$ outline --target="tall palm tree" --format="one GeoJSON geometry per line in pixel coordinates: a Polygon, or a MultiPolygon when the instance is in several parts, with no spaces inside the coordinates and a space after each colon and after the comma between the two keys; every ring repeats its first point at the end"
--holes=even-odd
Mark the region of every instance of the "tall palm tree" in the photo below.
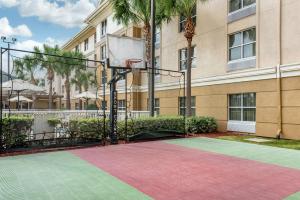
{"type": "Polygon", "coordinates": [[[53,82],[55,77],[55,73],[58,67],[58,58],[49,55],[58,55],[60,54],[60,50],[58,46],[51,47],[45,44],[44,43],[43,48],[41,51],[38,47],[34,47],[34,51],[37,53],[36,55],[39,60],[40,60],[41,66],[41,67],[47,71],[47,77],[49,89],[48,104],[48,109],[52,109],[53,103],[53,82]],[[45,53],[44,55],[40,54],[41,52],[45,53]]]}
{"type": "Polygon", "coordinates": [[[81,67],[84,66],[84,60],[83,62],[84,57],[83,54],[77,51],[63,51],[61,55],[64,57],[59,60],[61,60],[59,68],[57,69],[57,73],[62,76],[65,80],[66,98],[66,106],[69,111],[71,108],[71,96],[70,98],[71,92],[71,78],[72,74],[77,67],[81,67]]]}
{"type": "MultiPolygon", "coordinates": [[[[82,93],[83,88],[86,92],[87,91],[90,85],[93,84],[94,81],[92,80],[93,74],[94,73],[83,71],[85,70],[79,67],[76,69],[75,70],[75,74],[73,78],[71,80],[71,84],[75,85],[79,89],[79,93],[82,93]]],[[[79,103],[79,109],[82,110],[82,101],[80,98],[79,103]]]]}
{"type": "Polygon", "coordinates": [[[31,83],[35,85],[39,84],[38,83],[38,81],[35,76],[36,71],[39,69],[39,64],[38,60],[35,59],[34,56],[26,55],[21,59],[18,59],[14,61],[15,73],[17,77],[23,80],[27,80],[31,83]]]}
{"type": "Polygon", "coordinates": [[[192,18],[193,16],[193,11],[196,7],[197,5],[197,1],[199,1],[202,3],[209,1],[210,0],[165,0],[164,3],[166,9],[169,14],[173,13],[180,16],[184,17],[186,20],[184,28],[184,35],[187,40],[187,68],[186,75],[187,81],[186,102],[186,114],[188,117],[192,115],[191,100],[191,78],[192,56],[192,41],[195,34],[195,25],[192,18]]]}
{"type": "MultiPolygon", "coordinates": [[[[114,13],[114,17],[117,21],[117,22],[127,26],[131,23],[138,24],[142,24],[143,28],[144,35],[146,43],[145,42],[146,52],[146,58],[148,65],[150,64],[151,48],[151,27],[150,23],[151,17],[150,0],[109,0],[112,2],[114,13]]],[[[164,6],[164,0],[156,0],[156,26],[160,26],[163,21],[170,20],[170,15],[165,11],[164,6]]],[[[151,74],[149,72],[148,77],[148,86],[149,92],[151,87],[150,78],[151,74]]]]}

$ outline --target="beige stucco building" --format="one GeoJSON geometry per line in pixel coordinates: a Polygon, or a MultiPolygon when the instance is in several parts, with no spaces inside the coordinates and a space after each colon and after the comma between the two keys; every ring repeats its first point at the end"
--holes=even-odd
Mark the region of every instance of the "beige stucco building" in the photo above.
{"type": "MultiPolygon", "coordinates": [[[[288,0],[213,0],[204,4],[198,2],[194,17],[196,24],[196,34],[193,41],[194,53],[193,57],[192,80],[193,112],[199,116],[211,116],[217,119],[220,131],[235,131],[252,133],[262,136],[276,137],[280,133],[284,138],[300,139],[300,56],[299,52],[300,48],[300,18],[298,12],[300,8],[300,1],[288,0]]],[[[70,50],[83,46],[87,38],[91,41],[93,48],[89,53],[84,52],[88,58],[105,59],[105,33],[138,37],[142,37],[142,32],[138,25],[131,25],[125,28],[114,21],[112,8],[108,1],[104,1],[87,19],[88,26],[67,43],[64,48],[70,50]]],[[[171,22],[163,24],[156,36],[156,59],[158,68],[174,70],[184,70],[186,61],[186,49],[187,43],[182,31],[184,20],[177,15],[171,22]]],[[[162,115],[177,115],[183,112],[185,108],[181,78],[164,75],[157,75],[155,88],[156,110],[162,115]]],[[[130,110],[147,110],[147,75],[143,72],[136,72],[133,79],[129,77],[128,84],[134,83],[129,92],[130,110]]],[[[124,109],[124,81],[119,84],[119,108],[124,109]]]]}

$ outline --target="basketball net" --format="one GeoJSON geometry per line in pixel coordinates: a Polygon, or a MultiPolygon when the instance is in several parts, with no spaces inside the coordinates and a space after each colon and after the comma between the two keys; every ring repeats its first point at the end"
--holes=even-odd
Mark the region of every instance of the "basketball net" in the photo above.
{"type": "Polygon", "coordinates": [[[133,66],[136,64],[142,62],[142,59],[128,59],[125,61],[125,65],[127,69],[130,69],[135,70],[138,69],[133,66]]]}

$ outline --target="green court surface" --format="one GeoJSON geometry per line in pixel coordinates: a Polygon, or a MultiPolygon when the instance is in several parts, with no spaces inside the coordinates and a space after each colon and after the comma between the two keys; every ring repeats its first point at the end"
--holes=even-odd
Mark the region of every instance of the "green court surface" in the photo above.
{"type": "Polygon", "coordinates": [[[141,199],[152,199],[134,188],[90,164],[68,152],[58,152],[56,153],[48,153],[0,158],[0,199],[3,200],[91,200],[95,199],[111,200],[128,199],[126,200],[141,199]]]}
{"type": "Polygon", "coordinates": [[[295,194],[294,194],[284,199],[285,200],[300,200],[300,192],[295,194]]]}
{"type": "Polygon", "coordinates": [[[16,156],[0,158],[0,200],[133,200],[156,199],[169,199],[171,194],[175,200],[180,200],[185,196],[191,199],[198,199],[200,195],[208,198],[232,200],[231,195],[235,195],[233,200],[252,200],[258,197],[263,200],[268,199],[300,200],[300,151],[238,142],[207,138],[189,138],[160,141],[80,149],[69,151],[16,156]]]}
{"type": "Polygon", "coordinates": [[[216,153],[236,157],[246,159],[253,160],[265,163],[278,165],[280,166],[287,167],[295,169],[300,169],[300,151],[298,150],[286,149],[274,147],[245,143],[208,138],[192,138],[188,139],[182,139],[170,140],[166,142],[169,143],[197,149],[216,153]]]}

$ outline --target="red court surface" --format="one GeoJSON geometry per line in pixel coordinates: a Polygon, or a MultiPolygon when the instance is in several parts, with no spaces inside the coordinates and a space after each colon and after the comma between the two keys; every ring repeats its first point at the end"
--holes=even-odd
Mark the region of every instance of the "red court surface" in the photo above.
{"type": "Polygon", "coordinates": [[[149,142],[145,143],[141,143],[75,150],[70,151],[74,154],[134,187],[140,191],[148,195],[154,199],[182,200],[186,199],[191,200],[195,199],[208,200],[218,199],[219,200],[278,200],[283,199],[299,191],[300,185],[300,171],[270,164],[266,164],[255,161],[248,160],[197,150],[187,148],[162,142],[149,142]]]}

